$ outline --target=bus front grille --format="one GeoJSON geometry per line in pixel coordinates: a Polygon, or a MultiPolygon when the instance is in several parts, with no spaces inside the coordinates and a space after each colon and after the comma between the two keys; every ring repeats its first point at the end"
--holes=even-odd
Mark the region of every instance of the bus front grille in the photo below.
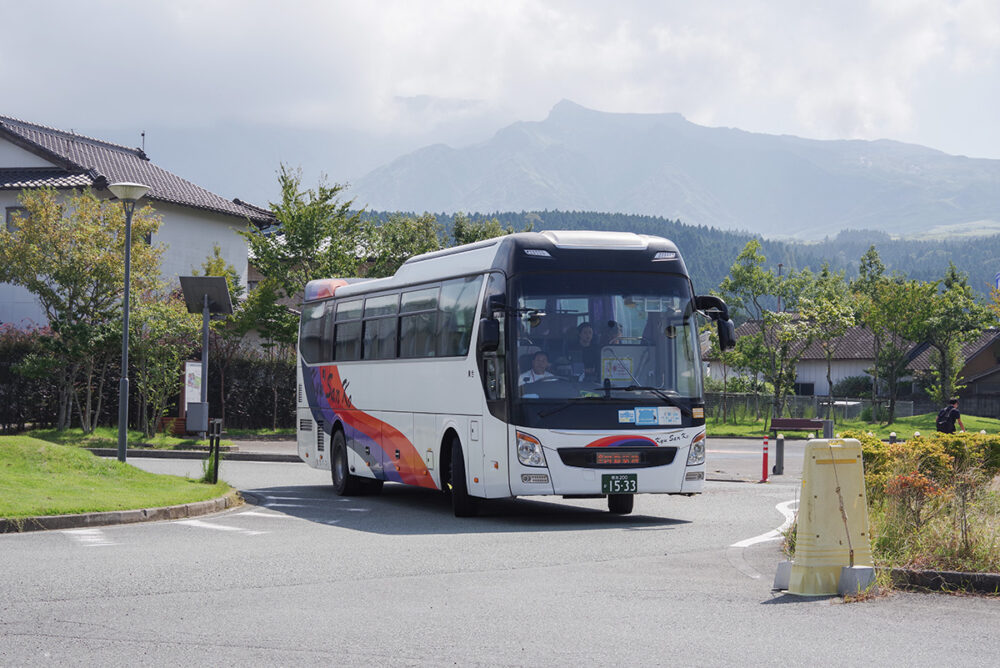
{"type": "Polygon", "coordinates": [[[608,469],[644,468],[669,465],[673,462],[677,451],[677,447],[609,447],[605,448],[595,447],[579,447],[575,448],[559,448],[558,452],[564,465],[574,467],[608,469]]]}

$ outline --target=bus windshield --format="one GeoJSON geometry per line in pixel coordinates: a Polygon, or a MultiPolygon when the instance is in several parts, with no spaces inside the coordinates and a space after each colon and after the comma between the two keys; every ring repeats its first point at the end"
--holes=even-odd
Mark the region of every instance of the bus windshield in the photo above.
{"type": "Polygon", "coordinates": [[[546,401],[575,398],[633,400],[640,397],[653,403],[669,403],[701,397],[700,352],[690,282],[686,277],[672,274],[629,272],[555,272],[522,274],[513,281],[517,307],[513,310],[517,372],[514,396],[525,401],[536,399],[546,401]]]}

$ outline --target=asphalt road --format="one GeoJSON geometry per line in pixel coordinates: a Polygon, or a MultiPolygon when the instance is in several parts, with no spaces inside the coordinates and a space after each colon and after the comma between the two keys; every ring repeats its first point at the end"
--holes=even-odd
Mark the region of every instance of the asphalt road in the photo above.
{"type": "MultiPolygon", "coordinates": [[[[338,498],[332,492],[326,474],[297,464],[224,462],[222,476],[264,503],[197,520],[0,536],[0,665],[663,665],[795,665],[994,665],[1000,652],[1000,601],[988,598],[898,593],[862,603],[844,604],[836,598],[799,598],[770,592],[773,573],[780,556],[775,539],[735,548],[734,543],[765,534],[785,521],[777,506],[795,499],[799,480],[787,475],[767,484],[712,481],[700,497],[639,496],[633,516],[607,514],[604,501],[533,498],[492,504],[480,519],[455,519],[440,494],[388,484],[380,497],[338,498]]],[[[134,459],[133,463],[152,470],[200,474],[198,461],[134,459]]],[[[751,453],[714,443],[736,463],[751,467],[751,453]]],[[[723,453],[716,453],[709,466],[723,466],[723,453]]]]}

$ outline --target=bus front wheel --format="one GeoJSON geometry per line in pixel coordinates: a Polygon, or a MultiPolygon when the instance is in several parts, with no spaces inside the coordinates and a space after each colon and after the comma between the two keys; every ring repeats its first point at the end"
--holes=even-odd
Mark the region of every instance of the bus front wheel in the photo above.
{"type": "Polygon", "coordinates": [[[608,497],[608,508],[611,513],[624,515],[629,514],[633,511],[634,503],[634,495],[630,494],[610,494],[608,497]]]}
{"type": "Polygon", "coordinates": [[[450,472],[451,484],[451,497],[453,510],[455,517],[475,517],[478,513],[478,504],[477,499],[469,495],[467,486],[466,469],[460,441],[456,438],[452,441],[451,456],[451,468],[450,472]]]}

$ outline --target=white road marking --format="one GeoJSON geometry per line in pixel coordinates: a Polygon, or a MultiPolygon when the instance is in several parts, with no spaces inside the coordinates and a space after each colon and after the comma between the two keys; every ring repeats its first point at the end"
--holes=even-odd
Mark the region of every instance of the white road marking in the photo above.
{"type": "Polygon", "coordinates": [[[779,540],[783,538],[782,532],[789,528],[794,521],[796,511],[791,509],[791,505],[797,505],[798,500],[791,500],[779,504],[775,507],[785,518],[785,522],[779,527],[764,534],[735,543],[730,546],[736,548],[744,548],[758,543],[779,540]]]}
{"type": "Polygon", "coordinates": [[[246,511],[237,514],[240,516],[249,516],[284,519],[301,519],[294,516],[281,513],[277,513],[254,511],[246,511]]]}
{"type": "Polygon", "coordinates": [[[89,547],[100,547],[116,545],[118,544],[108,539],[102,530],[97,528],[86,528],[82,529],[67,529],[62,532],[69,535],[84,546],[89,547]]]}
{"type": "Polygon", "coordinates": [[[175,523],[181,524],[198,528],[222,531],[235,531],[249,536],[264,534],[269,532],[263,531],[259,531],[249,530],[231,526],[207,522],[202,520],[193,519],[191,520],[180,520],[175,523]]]}
{"type": "Polygon", "coordinates": [[[785,522],[779,527],[764,534],[735,543],[729,546],[726,551],[727,558],[733,567],[745,575],[753,579],[759,579],[763,576],[747,563],[744,556],[745,548],[756,544],[783,539],[782,532],[791,526],[795,517],[795,511],[791,507],[798,504],[798,500],[792,500],[777,504],[776,508],[785,518],[785,522]]]}

